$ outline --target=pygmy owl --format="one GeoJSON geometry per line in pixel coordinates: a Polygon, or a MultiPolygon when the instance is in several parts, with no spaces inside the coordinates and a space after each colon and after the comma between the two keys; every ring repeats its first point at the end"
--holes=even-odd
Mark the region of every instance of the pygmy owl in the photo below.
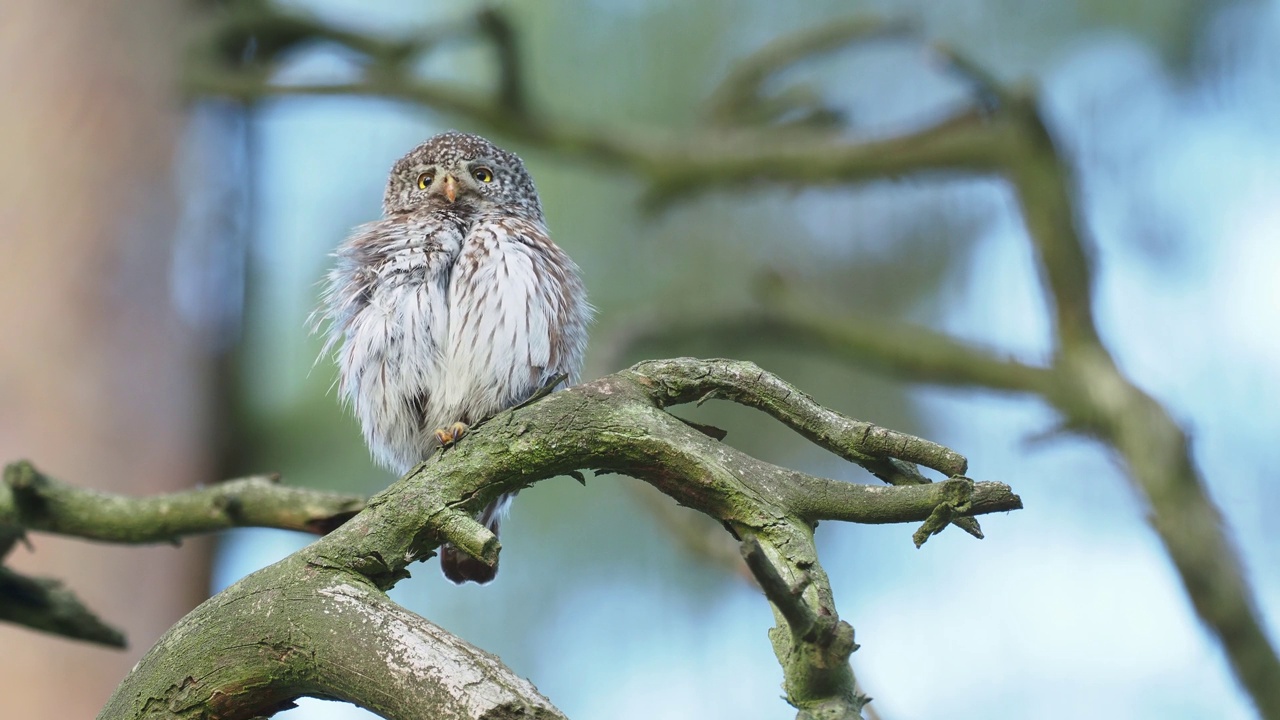
{"type": "MultiPolygon", "coordinates": [[[[442,445],[455,443],[468,426],[524,401],[560,374],[575,383],[581,366],[591,312],[576,264],[549,238],[535,185],[518,157],[475,135],[450,132],[430,138],[394,164],[385,190],[382,219],[359,227],[339,246],[318,316],[327,329],[326,354],[336,347],[340,394],[358,419],[373,457],[392,472],[404,474],[442,445]]],[[[440,551],[442,570],[452,582],[489,582],[498,571],[446,544],[440,551]]],[[[477,518],[495,533],[513,493],[493,501],[477,518]]]]}

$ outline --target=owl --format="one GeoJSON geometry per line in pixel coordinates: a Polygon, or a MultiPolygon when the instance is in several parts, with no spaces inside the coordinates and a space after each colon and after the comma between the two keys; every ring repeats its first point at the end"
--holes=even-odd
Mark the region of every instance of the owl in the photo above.
{"type": "MultiPolygon", "coordinates": [[[[339,394],[358,419],[371,454],[379,464],[401,475],[442,447],[457,441],[469,426],[522,402],[560,376],[575,384],[581,367],[591,313],[577,266],[549,237],[535,185],[518,157],[475,135],[449,132],[430,138],[395,163],[385,189],[382,219],[356,228],[336,251],[316,323],[328,335],[324,355],[336,350],[339,394]]],[[[489,582],[497,571],[447,544],[440,549],[442,571],[452,582],[489,582]]],[[[495,533],[514,492],[496,499],[477,518],[495,533]]]]}

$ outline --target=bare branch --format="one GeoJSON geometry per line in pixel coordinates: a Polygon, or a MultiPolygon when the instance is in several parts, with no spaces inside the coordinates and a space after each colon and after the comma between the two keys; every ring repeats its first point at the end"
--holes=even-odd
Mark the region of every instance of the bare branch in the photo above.
{"type": "Polygon", "coordinates": [[[874,18],[851,18],[782,37],[737,61],[724,79],[710,95],[704,113],[710,123],[722,126],[761,125],[772,123],[788,112],[807,108],[810,120],[825,119],[828,125],[839,119],[837,112],[822,105],[820,98],[811,92],[785,92],[772,98],[765,98],[764,84],[782,71],[798,63],[866,40],[904,34],[909,29],[905,23],[886,21],[874,18]]]}
{"type": "MultiPolygon", "coordinates": [[[[383,39],[354,33],[300,13],[279,11],[264,3],[253,20],[269,28],[286,28],[288,32],[269,35],[291,49],[308,39],[336,43],[369,59],[363,78],[357,82],[333,84],[284,84],[271,82],[270,64],[249,71],[235,62],[228,48],[248,45],[252,24],[236,16],[215,34],[214,50],[195,54],[184,78],[189,92],[253,102],[264,97],[358,95],[407,101],[466,118],[469,124],[550,151],[633,173],[651,183],[650,200],[688,199],[706,190],[760,181],[817,184],[849,183],[919,171],[985,173],[999,170],[1015,139],[1002,114],[966,113],[918,131],[882,141],[860,142],[789,127],[713,127],[700,131],[663,132],[606,129],[541,115],[524,96],[515,37],[499,10],[485,10],[473,26],[494,43],[502,73],[494,90],[479,91],[451,83],[421,79],[412,74],[407,61],[435,44],[383,39]]],[[[835,25],[782,42],[747,60],[726,82],[712,105],[712,114],[728,112],[725,107],[742,107],[741,93],[758,93],[760,83],[772,72],[794,61],[865,38],[902,31],[900,24],[858,20],[835,25]],[[817,37],[817,45],[803,47],[808,36],[817,37]]]]}
{"type": "Polygon", "coordinates": [[[710,338],[729,347],[754,345],[762,337],[800,349],[821,351],[832,357],[911,381],[948,386],[981,387],[999,391],[1047,393],[1056,386],[1052,370],[998,355],[931,329],[899,322],[888,322],[857,314],[832,314],[793,302],[776,304],[769,309],[717,314],[691,320],[675,318],[638,324],[625,330],[611,343],[614,357],[661,342],[680,343],[687,340],[710,338]]]}
{"type": "Polygon", "coordinates": [[[1187,437],[1161,405],[1126,378],[1103,347],[1091,341],[1066,341],[1064,336],[1063,383],[1051,399],[1070,425],[1116,448],[1150,505],[1150,520],[1177,569],[1187,594],[1200,617],[1218,638],[1237,677],[1251,695],[1262,717],[1280,720],[1280,660],[1264,628],[1235,548],[1229,540],[1222,515],[1209,497],[1201,475],[1193,463],[1187,437]]]}
{"type": "Polygon", "coordinates": [[[1028,229],[1055,314],[1058,355],[1054,364],[1056,382],[1040,393],[1062,413],[1066,425],[1090,433],[1120,451],[1136,483],[1151,503],[1152,523],[1179,572],[1185,589],[1201,618],[1218,637],[1235,672],[1265,717],[1280,719],[1280,658],[1264,629],[1238,557],[1225,532],[1223,518],[1211,499],[1191,458],[1186,436],[1166,410],[1122,373],[1100,339],[1094,321],[1092,290],[1095,273],[1083,225],[1072,199],[1075,183],[1033,98],[1017,98],[1005,110],[1015,120],[1020,149],[1006,160],[1007,170],[1021,200],[1028,229]]]}
{"type": "Polygon", "coordinates": [[[493,8],[485,8],[477,14],[478,30],[490,40],[496,51],[499,68],[499,75],[496,92],[496,102],[509,113],[523,117],[529,115],[529,102],[518,45],[518,36],[506,15],[493,8]]]}

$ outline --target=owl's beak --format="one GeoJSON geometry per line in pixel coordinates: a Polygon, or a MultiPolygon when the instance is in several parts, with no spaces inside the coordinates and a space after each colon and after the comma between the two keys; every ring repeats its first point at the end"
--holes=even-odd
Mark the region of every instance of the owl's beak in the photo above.
{"type": "Polygon", "coordinates": [[[443,181],[443,187],[444,193],[448,201],[451,203],[455,202],[457,196],[458,186],[457,182],[452,174],[446,174],[446,175],[443,181]]]}

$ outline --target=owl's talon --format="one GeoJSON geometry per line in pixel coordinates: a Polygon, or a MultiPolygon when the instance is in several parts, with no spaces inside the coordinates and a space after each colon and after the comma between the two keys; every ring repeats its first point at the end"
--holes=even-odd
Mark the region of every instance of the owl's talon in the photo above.
{"type": "Polygon", "coordinates": [[[469,426],[462,422],[456,422],[449,426],[449,430],[452,435],[452,439],[455,443],[463,437],[469,430],[469,426]]]}
{"type": "Polygon", "coordinates": [[[461,422],[456,422],[445,428],[437,428],[433,433],[442,447],[448,447],[458,442],[469,429],[467,425],[461,422]]]}

